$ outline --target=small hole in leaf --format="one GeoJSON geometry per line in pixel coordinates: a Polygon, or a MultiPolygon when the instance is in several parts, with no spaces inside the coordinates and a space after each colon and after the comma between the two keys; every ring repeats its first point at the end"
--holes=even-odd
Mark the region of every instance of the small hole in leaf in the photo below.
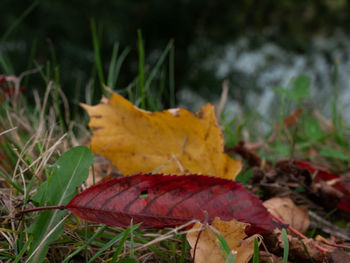
{"type": "Polygon", "coordinates": [[[148,190],[142,190],[139,196],[139,198],[147,198],[148,196],[148,190]]]}

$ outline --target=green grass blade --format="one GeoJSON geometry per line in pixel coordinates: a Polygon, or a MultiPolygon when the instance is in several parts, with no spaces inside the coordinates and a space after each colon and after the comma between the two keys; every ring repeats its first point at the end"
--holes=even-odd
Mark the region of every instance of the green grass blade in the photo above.
{"type": "Polygon", "coordinates": [[[103,68],[101,59],[100,48],[99,39],[96,27],[96,24],[94,19],[91,19],[91,23],[92,37],[94,51],[95,59],[95,63],[99,80],[102,92],[103,95],[107,95],[104,87],[105,83],[103,72],[103,68]]]}
{"type": "MultiPolygon", "coordinates": [[[[138,64],[139,72],[139,77],[138,75],[139,81],[139,90],[136,94],[137,97],[139,94],[141,101],[141,109],[145,109],[146,108],[145,93],[145,83],[144,60],[144,49],[142,35],[141,30],[138,30],[138,42],[139,62],[139,66],[138,64]]],[[[135,100],[136,102],[136,97],[135,100]]]]}
{"type": "Polygon", "coordinates": [[[19,253],[13,262],[13,263],[17,263],[19,262],[26,251],[28,247],[31,243],[33,240],[33,236],[29,236],[29,239],[28,240],[19,253]]]}
{"type": "Polygon", "coordinates": [[[254,250],[253,259],[253,263],[258,263],[259,261],[259,244],[258,239],[256,236],[254,239],[254,250]]]}
{"type": "Polygon", "coordinates": [[[130,257],[132,257],[133,259],[134,255],[134,238],[133,223],[133,219],[131,219],[130,224],[130,257]]]}
{"type": "Polygon", "coordinates": [[[161,72],[161,76],[159,86],[159,91],[157,95],[156,106],[155,111],[161,111],[159,110],[163,109],[162,96],[165,90],[166,84],[166,77],[167,73],[166,71],[166,67],[163,67],[162,71],[161,72]]]}
{"type": "Polygon", "coordinates": [[[115,84],[115,71],[117,59],[119,47],[119,44],[117,43],[115,43],[113,47],[112,55],[110,64],[109,68],[107,84],[109,88],[113,89],[113,88],[115,84]]]}
{"type": "Polygon", "coordinates": [[[7,177],[4,171],[2,171],[3,169],[4,168],[0,167],[0,175],[6,182],[7,183],[17,190],[18,191],[23,194],[24,192],[24,191],[19,184],[18,185],[16,181],[13,181],[7,177]]]}
{"type": "Polygon", "coordinates": [[[12,75],[14,74],[14,70],[11,64],[7,59],[8,58],[4,57],[2,53],[0,51],[0,65],[2,69],[3,73],[5,73],[7,75],[12,75]]]}
{"type": "Polygon", "coordinates": [[[235,255],[231,253],[231,250],[226,240],[222,234],[218,235],[220,234],[215,233],[216,236],[219,242],[218,243],[223,253],[223,257],[225,261],[225,263],[234,263],[236,258],[236,256],[235,255]]]}
{"type": "Polygon", "coordinates": [[[73,252],[68,256],[65,259],[62,263],[68,263],[74,256],[82,251],[96,238],[107,228],[107,225],[102,225],[104,226],[101,226],[87,242],[82,246],[73,252]]]}
{"type": "Polygon", "coordinates": [[[108,78],[108,87],[112,88],[110,89],[115,89],[119,74],[121,67],[126,57],[130,51],[130,48],[125,48],[118,58],[118,56],[119,44],[116,43],[113,48],[113,51],[109,69],[108,78]]]}
{"type": "MultiPolygon", "coordinates": [[[[93,257],[89,259],[88,263],[91,263],[96,261],[94,260],[106,250],[118,241],[122,239],[124,237],[125,233],[128,230],[126,230],[124,231],[108,242],[101,248],[95,253],[93,257]]],[[[132,226],[128,229],[130,233],[131,232],[136,229],[139,225],[140,224],[132,226]]]]}
{"type": "Polygon", "coordinates": [[[311,263],[315,263],[314,262],[305,244],[301,238],[300,241],[301,242],[305,252],[307,255],[311,263]]]}
{"type": "Polygon", "coordinates": [[[125,59],[130,51],[130,48],[126,47],[120,55],[117,61],[114,74],[114,85],[116,85],[121,67],[125,59]]]}
{"type": "MultiPolygon", "coordinates": [[[[26,68],[26,70],[31,70],[33,66],[33,63],[34,61],[37,48],[37,40],[34,40],[31,47],[29,56],[26,68]]],[[[25,76],[23,82],[23,86],[25,89],[28,85],[29,80],[30,76],[30,74],[29,74],[25,76]]]]}
{"type": "Polygon", "coordinates": [[[169,82],[170,100],[170,106],[171,108],[175,108],[175,80],[174,67],[175,62],[174,55],[175,52],[174,45],[173,45],[170,50],[169,59],[169,82]]]}
{"type": "Polygon", "coordinates": [[[182,243],[181,255],[179,261],[179,263],[183,263],[185,262],[185,258],[187,253],[188,247],[188,243],[186,237],[186,235],[182,235],[181,239],[182,243]]]}
{"type": "Polygon", "coordinates": [[[283,227],[282,231],[282,235],[284,243],[283,259],[283,263],[287,263],[288,262],[289,250],[289,243],[287,234],[285,229],[283,227]]]}
{"type": "Polygon", "coordinates": [[[1,42],[5,41],[9,36],[21,23],[34,9],[38,4],[39,4],[40,0],[37,0],[28,7],[15,21],[8,29],[1,38],[0,41],[1,42]]]}
{"type": "Polygon", "coordinates": [[[118,257],[121,252],[126,241],[130,232],[130,228],[129,228],[125,230],[123,236],[115,252],[113,255],[112,261],[110,262],[115,263],[117,261],[118,257]]]}
{"type": "MultiPolygon", "coordinates": [[[[152,111],[159,110],[159,108],[156,103],[153,99],[153,97],[150,92],[152,82],[155,77],[160,70],[160,67],[163,65],[164,61],[170,50],[173,45],[173,41],[171,39],[156,64],[153,68],[146,82],[144,92],[147,96],[147,102],[152,111]]],[[[161,97],[162,95],[163,90],[159,89],[157,93],[157,97],[161,97]]]]}
{"type": "Polygon", "coordinates": [[[173,40],[170,40],[160,57],[156,64],[150,73],[149,77],[147,79],[145,86],[144,92],[147,93],[149,90],[152,82],[154,78],[159,71],[161,66],[164,62],[165,59],[173,45],[173,40]]]}
{"type": "MultiPolygon", "coordinates": [[[[166,261],[164,262],[171,262],[169,256],[162,250],[158,249],[157,246],[153,245],[149,245],[148,248],[154,252],[156,254],[161,257],[166,261]]],[[[137,233],[137,231],[134,232],[135,238],[137,241],[143,244],[147,244],[149,241],[144,238],[143,238],[141,234],[137,233]]]]}

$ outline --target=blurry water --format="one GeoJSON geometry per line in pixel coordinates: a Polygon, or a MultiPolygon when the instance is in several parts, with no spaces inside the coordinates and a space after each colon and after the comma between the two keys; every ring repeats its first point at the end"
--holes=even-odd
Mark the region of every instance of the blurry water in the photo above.
{"type": "MultiPolygon", "coordinates": [[[[331,107],[335,91],[333,79],[333,74],[336,62],[338,65],[338,80],[337,84],[339,92],[339,99],[338,104],[342,109],[346,121],[350,123],[350,38],[339,32],[331,37],[314,37],[312,46],[308,52],[304,54],[300,54],[286,50],[272,43],[267,43],[256,49],[252,50],[249,47],[249,40],[246,38],[242,38],[233,44],[227,45],[224,49],[223,55],[213,54],[203,65],[206,69],[214,71],[218,79],[232,79],[232,73],[235,73],[234,82],[241,81],[245,82],[239,85],[241,90],[248,82],[245,80],[254,79],[254,87],[250,87],[249,91],[244,102],[247,109],[258,110],[264,117],[272,116],[279,112],[276,109],[276,101],[278,98],[272,90],[273,87],[280,86],[286,87],[291,78],[301,74],[306,74],[310,76],[312,80],[311,89],[311,102],[329,118],[331,115],[331,107]]],[[[206,101],[194,94],[189,89],[185,89],[178,94],[179,101],[184,105],[196,110],[206,101]]],[[[230,98],[227,105],[229,109],[239,111],[239,107],[235,101],[230,98]]],[[[230,89],[236,88],[231,83],[230,89]]]]}

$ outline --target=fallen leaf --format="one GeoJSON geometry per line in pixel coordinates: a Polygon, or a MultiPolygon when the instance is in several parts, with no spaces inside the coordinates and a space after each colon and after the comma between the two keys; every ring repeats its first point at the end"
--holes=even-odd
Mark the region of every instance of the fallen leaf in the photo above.
{"type": "Polygon", "coordinates": [[[203,230],[202,223],[196,223],[187,235],[187,239],[191,247],[191,254],[193,258],[194,249],[199,233],[200,234],[195,253],[195,263],[216,263],[225,262],[226,258],[223,254],[223,250],[219,246],[217,237],[212,228],[224,237],[230,249],[236,256],[235,263],[245,263],[250,260],[254,252],[254,240],[255,236],[245,239],[246,235],[244,230],[248,225],[248,224],[236,221],[234,219],[228,222],[220,220],[219,218],[215,218],[210,228],[208,225],[203,230]]]}
{"type": "Polygon", "coordinates": [[[91,143],[93,152],[105,156],[125,175],[142,172],[147,173],[155,172],[170,174],[203,174],[230,179],[234,179],[241,169],[241,161],[232,159],[224,153],[224,147],[222,134],[216,120],[213,106],[209,104],[205,105],[196,115],[182,108],[151,113],[138,108],[118,94],[113,94],[108,103],[95,106],[81,105],[90,114],[89,128],[94,132],[91,143]]]}
{"type": "Polygon", "coordinates": [[[310,173],[304,169],[302,169],[295,165],[293,161],[288,159],[282,159],[276,162],[274,169],[266,164],[264,169],[254,168],[251,181],[254,188],[261,189],[266,193],[266,195],[271,197],[276,196],[285,196],[289,195],[295,197],[298,195],[294,190],[298,187],[301,187],[307,190],[310,189],[311,184],[312,180],[310,173]]]}
{"type": "Polygon", "coordinates": [[[318,182],[314,182],[312,185],[312,193],[314,193],[318,198],[324,207],[331,208],[335,208],[344,196],[342,192],[330,185],[325,181],[320,181],[318,182]]]}
{"type": "MultiPolygon", "coordinates": [[[[344,211],[350,213],[350,183],[349,176],[336,174],[330,172],[325,168],[306,161],[297,161],[296,164],[298,167],[306,169],[312,174],[316,174],[313,183],[316,184],[316,189],[320,184],[321,186],[319,189],[324,189],[327,191],[322,191],[321,195],[327,199],[324,201],[330,200],[334,197],[338,197],[339,202],[337,202],[337,206],[344,211]],[[340,196],[335,190],[339,191],[344,195],[340,196]],[[323,183],[322,187],[322,182],[327,182],[326,187],[323,183]],[[332,193],[328,199],[328,197],[330,192],[332,193]],[[331,188],[335,188],[332,192],[331,188]]],[[[335,205],[331,201],[331,207],[335,205]]]]}
{"type": "Polygon", "coordinates": [[[251,224],[246,228],[247,233],[264,233],[271,232],[277,225],[272,220],[270,215],[257,196],[247,190],[237,182],[221,178],[198,175],[167,176],[160,174],[139,174],[137,175],[117,178],[99,183],[76,195],[65,208],[81,218],[87,220],[120,227],[128,227],[132,218],[135,224],[142,222],[141,228],[160,228],[178,226],[195,219],[202,221],[208,220],[209,224],[215,217],[219,217],[223,220],[228,221],[234,219],[251,224]]]}
{"type": "Polygon", "coordinates": [[[310,224],[309,216],[308,214],[308,210],[297,206],[294,203],[289,197],[274,197],[264,202],[263,205],[267,208],[269,212],[277,216],[303,234],[307,230],[310,224]]]}

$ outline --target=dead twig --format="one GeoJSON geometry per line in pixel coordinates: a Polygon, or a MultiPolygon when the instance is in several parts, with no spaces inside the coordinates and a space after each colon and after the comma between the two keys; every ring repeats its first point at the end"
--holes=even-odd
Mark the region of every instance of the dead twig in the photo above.
{"type": "MultiPolygon", "coordinates": [[[[289,224],[288,228],[289,230],[298,236],[302,239],[304,240],[308,239],[307,237],[291,226],[289,224]]],[[[332,251],[329,251],[329,250],[322,247],[317,244],[315,244],[315,247],[322,252],[330,253],[332,251]]],[[[271,213],[270,213],[273,218],[279,222],[283,224],[287,224],[282,219],[275,215],[271,213]]]]}

